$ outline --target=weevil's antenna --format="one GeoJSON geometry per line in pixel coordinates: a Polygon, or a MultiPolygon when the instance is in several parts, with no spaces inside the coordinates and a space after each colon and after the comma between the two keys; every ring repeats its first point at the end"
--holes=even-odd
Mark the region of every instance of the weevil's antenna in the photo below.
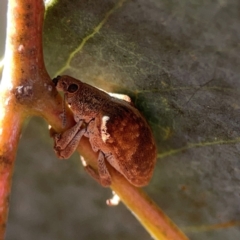
{"type": "Polygon", "coordinates": [[[65,100],[65,95],[66,95],[64,92],[63,99],[63,111],[62,124],[64,128],[66,125],[66,108],[65,103],[66,105],[65,100]]]}
{"type": "MultiPolygon", "coordinates": [[[[66,125],[66,114],[65,99],[65,94],[64,92],[63,99],[63,109],[62,124],[64,128],[66,125]]],[[[53,77],[52,82],[53,82],[56,87],[58,83],[61,78],[61,76],[58,76],[54,78],[53,77]]]]}

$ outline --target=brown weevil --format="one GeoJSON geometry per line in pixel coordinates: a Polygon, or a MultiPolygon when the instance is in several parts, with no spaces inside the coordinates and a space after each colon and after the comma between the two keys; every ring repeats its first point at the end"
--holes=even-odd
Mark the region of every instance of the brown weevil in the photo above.
{"type": "Polygon", "coordinates": [[[122,99],[116,98],[113,94],[109,94],[90,85],[68,76],[57,76],[53,81],[58,91],[63,91],[66,102],[69,106],[73,114],[76,125],[61,134],[56,134],[54,138],[55,142],[54,148],[59,158],[68,158],[75,151],[82,136],[88,137],[93,151],[98,152],[98,171],[100,183],[104,186],[109,186],[111,183],[111,177],[107,168],[105,161],[107,161],[132,184],[139,187],[148,184],[152,176],[156,160],[156,145],[150,127],[144,118],[128,99],[127,101],[122,99]],[[86,127],[81,128],[83,122],[86,127]]]}

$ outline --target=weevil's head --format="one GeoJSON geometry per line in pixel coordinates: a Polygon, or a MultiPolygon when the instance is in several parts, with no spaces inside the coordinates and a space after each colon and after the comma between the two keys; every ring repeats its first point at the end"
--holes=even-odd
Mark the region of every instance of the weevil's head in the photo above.
{"type": "Polygon", "coordinates": [[[57,90],[62,92],[64,93],[64,97],[66,101],[70,106],[74,100],[78,97],[78,93],[80,90],[80,88],[82,83],[81,81],[66,75],[64,76],[58,76],[52,80],[55,85],[57,90]]]}
{"type": "Polygon", "coordinates": [[[64,75],[66,76],[58,76],[52,80],[55,85],[57,90],[63,92],[65,101],[71,109],[76,119],[79,116],[86,121],[95,117],[98,113],[101,108],[106,101],[109,101],[109,95],[92,86],[78,80],[72,77],[64,75]]]}
{"type": "Polygon", "coordinates": [[[81,82],[80,81],[73,78],[69,76],[58,76],[52,80],[56,87],[58,91],[61,91],[69,97],[71,97],[71,95],[75,95],[79,89],[80,86],[79,86],[81,82]]]}
{"type": "MultiPolygon", "coordinates": [[[[79,96],[81,96],[79,93],[81,89],[80,88],[82,84],[82,82],[69,76],[65,76],[58,76],[52,80],[55,85],[57,90],[64,93],[64,102],[66,102],[71,109],[74,114],[74,116],[77,116],[77,114],[79,111],[79,104],[80,106],[79,96]]],[[[65,113],[65,103],[63,106],[63,127],[64,125],[66,120],[64,119],[66,118],[65,113]]]]}

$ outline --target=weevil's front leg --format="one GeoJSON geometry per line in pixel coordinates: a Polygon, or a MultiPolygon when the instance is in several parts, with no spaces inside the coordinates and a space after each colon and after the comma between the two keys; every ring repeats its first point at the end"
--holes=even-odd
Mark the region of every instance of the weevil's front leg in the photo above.
{"type": "Polygon", "coordinates": [[[66,147],[74,137],[80,129],[81,125],[82,125],[83,121],[78,121],[74,126],[67,130],[62,133],[56,133],[54,136],[55,143],[55,147],[58,148],[58,146],[61,150],[66,148],[66,147]]]}
{"type": "Polygon", "coordinates": [[[62,133],[55,134],[54,137],[54,143],[55,141],[54,148],[56,153],[59,158],[69,158],[76,149],[81,138],[84,134],[86,130],[87,129],[81,129],[80,131],[81,124],[82,126],[82,121],[80,121],[77,123],[71,128],[66,131],[62,133]]]}

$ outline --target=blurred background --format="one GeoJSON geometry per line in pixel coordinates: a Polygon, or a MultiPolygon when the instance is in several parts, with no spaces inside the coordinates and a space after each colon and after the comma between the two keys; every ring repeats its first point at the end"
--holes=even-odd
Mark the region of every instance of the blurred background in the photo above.
{"type": "Polygon", "coordinates": [[[0,7],[0,58],[1,60],[4,54],[5,41],[6,31],[6,18],[7,4],[7,0],[3,0],[2,2],[1,0],[0,7]]]}

